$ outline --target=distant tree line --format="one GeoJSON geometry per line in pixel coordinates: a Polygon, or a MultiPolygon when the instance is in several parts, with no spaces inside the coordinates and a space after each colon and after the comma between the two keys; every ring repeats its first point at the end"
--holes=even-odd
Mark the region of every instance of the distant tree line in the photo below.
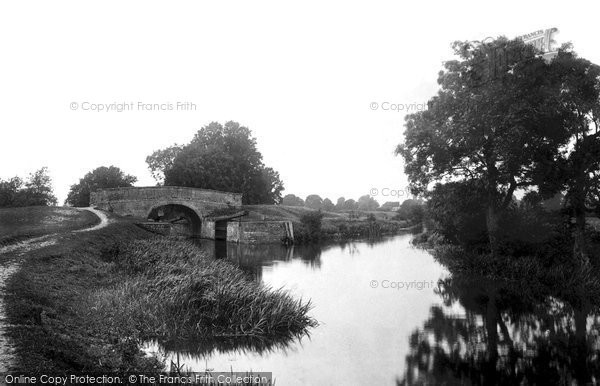
{"type": "Polygon", "coordinates": [[[355,211],[353,210],[370,211],[377,210],[379,207],[379,203],[369,195],[361,196],[358,201],[351,199],[347,200],[343,197],[338,198],[335,205],[329,198],[322,199],[319,195],[315,194],[308,195],[305,200],[293,194],[286,194],[283,198],[281,203],[284,205],[306,207],[317,210],[328,211],[355,211]]]}
{"type": "Polygon", "coordinates": [[[353,198],[347,200],[343,197],[338,198],[335,205],[329,198],[322,199],[319,195],[315,194],[308,195],[305,200],[293,194],[288,194],[283,197],[282,202],[283,205],[305,207],[317,210],[329,212],[376,211],[374,210],[385,211],[395,211],[397,219],[415,222],[420,222],[423,218],[424,208],[425,202],[420,199],[407,199],[402,202],[387,202],[380,206],[378,202],[372,197],[368,195],[363,195],[356,202],[353,198]]]}
{"type": "Polygon", "coordinates": [[[38,170],[30,174],[28,178],[24,180],[17,176],[11,178],[7,180],[0,179],[0,207],[47,206],[56,205],[57,200],[53,193],[52,181],[48,174],[48,167],[43,167],[38,170]]]}

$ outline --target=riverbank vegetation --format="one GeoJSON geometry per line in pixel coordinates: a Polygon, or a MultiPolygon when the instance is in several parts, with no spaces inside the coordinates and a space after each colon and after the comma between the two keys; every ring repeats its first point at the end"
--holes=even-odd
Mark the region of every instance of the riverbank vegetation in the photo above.
{"type": "Polygon", "coordinates": [[[7,292],[20,295],[6,297],[7,316],[11,326],[8,333],[16,343],[17,363],[14,370],[39,372],[68,371],[104,372],[123,371],[155,372],[163,370],[164,363],[158,358],[145,356],[140,349],[143,342],[152,339],[165,341],[188,337],[215,339],[249,338],[283,340],[304,334],[317,323],[308,316],[310,303],[294,299],[286,291],[269,289],[245,276],[239,269],[224,262],[211,260],[185,241],[169,240],[154,236],[130,223],[118,221],[101,230],[61,236],[56,244],[30,252],[7,285],[7,292]]]}
{"type": "Polygon", "coordinates": [[[299,244],[312,243],[324,241],[344,241],[362,239],[372,239],[395,234],[417,227],[421,224],[406,220],[388,220],[378,219],[372,214],[367,215],[366,218],[349,220],[345,219],[333,219],[323,220],[323,214],[319,211],[315,211],[304,214],[301,218],[299,222],[294,223],[294,241],[299,244]]]}
{"type": "Polygon", "coordinates": [[[428,110],[408,115],[404,143],[398,146],[397,153],[403,156],[412,191],[428,197],[428,216],[440,241],[460,245],[463,249],[492,256],[535,257],[543,264],[552,264],[569,260],[572,264],[587,267],[598,265],[597,246],[590,236],[587,217],[598,213],[600,201],[600,67],[576,56],[569,45],[562,47],[553,59],[547,60],[532,46],[517,40],[498,39],[485,43],[456,42],[454,46],[458,59],[447,62],[439,77],[440,91],[428,102],[428,110]],[[544,210],[542,202],[558,195],[562,197],[559,211],[544,210]],[[500,63],[494,61],[499,52],[506,60],[500,63]],[[517,192],[524,196],[520,202],[514,197],[517,192]]]}
{"type": "Polygon", "coordinates": [[[428,110],[408,115],[404,143],[398,146],[397,153],[403,156],[412,191],[426,198],[424,214],[425,231],[412,242],[431,250],[436,260],[449,269],[449,277],[438,282],[438,290],[448,308],[457,301],[466,309],[467,318],[456,319],[439,307],[432,309],[431,318],[411,338],[413,350],[407,358],[408,376],[404,384],[446,382],[451,378],[460,382],[527,384],[591,384],[598,381],[598,363],[597,316],[600,311],[600,233],[589,224],[600,214],[600,67],[576,56],[570,46],[563,46],[552,59],[545,58],[535,48],[520,41],[501,38],[487,42],[457,42],[454,46],[458,59],[445,62],[445,68],[439,76],[440,91],[428,102],[428,110]],[[483,331],[484,335],[466,333],[453,337],[456,331],[483,331]],[[459,343],[446,350],[448,341],[459,343]],[[525,342],[519,342],[520,336],[529,336],[525,342]],[[430,352],[437,353],[431,362],[430,352]]]}
{"type": "Polygon", "coordinates": [[[298,244],[314,243],[322,241],[345,241],[355,239],[366,239],[395,234],[402,231],[413,228],[421,224],[424,204],[420,201],[414,200],[405,200],[408,204],[400,206],[398,211],[349,211],[333,212],[313,209],[303,206],[271,205],[246,205],[242,207],[248,212],[247,218],[258,221],[263,220],[269,220],[292,221],[294,228],[294,242],[298,244]]]}

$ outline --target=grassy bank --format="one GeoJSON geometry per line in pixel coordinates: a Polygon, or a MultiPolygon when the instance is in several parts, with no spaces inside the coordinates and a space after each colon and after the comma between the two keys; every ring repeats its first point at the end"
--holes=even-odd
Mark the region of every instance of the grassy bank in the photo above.
{"type": "Polygon", "coordinates": [[[294,226],[294,243],[301,244],[320,242],[340,242],[352,240],[375,238],[383,236],[396,234],[402,231],[412,228],[414,224],[403,220],[398,220],[398,212],[378,211],[336,211],[336,212],[317,210],[306,207],[279,205],[244,205],[243,209],[248,212],[246,219],[255,221],[268,220],[291,221],[294,226]],[[318,217],[318,224],[314,223],[318,217]]]}
{"type": "Polygon", "coordinates": [[[310,221],[298,222],[294,222],[294,231],[295,243],[302,244],[318,241],[325,242],[339,242],[351,240],[370,239],[377,238],[388,235],[393,235],[413,228],[413,225],[405,221],[361,219],[363,220],[336,220],[324,219],[319,226],[310,221]]]}
{"type": "Polygon", "coordinates": [[[37,207],[0,208],[0,246],[9,244],[31,238],[59,232],[64,232],[93,226],[100,222],[98,217],[87,211],[81,211],[73,208],[65,207],[50,207],[41,206],[37,207]]]}
{"type": "MultiPolygon", "coordinates": [[[[279,205],[244,205],[242,208],[248,212],[247,218],[251,220],[286,220],[294,222],[299,222],[303,216],[320,211],[306,207],[279,205]]],[[[391,211],[382,211],[378,210],[372,211],[349,210],[341,211],[329,211],[321,210],[320,212],[323,216],[324,221],[355,221],[366,220],[370,217],[374,217],[378,220],[390,220],[395,218],[398,213],[391,211]]]]}
{"type": "Polygon", "coordinates": [[[248,279],[237,268],[222,262],[209,260],[187,242],[163,239],[152,235],[129,223],[118,222],[98,231],[60,236],[57,244],[31,252],[8,284],[7,315],[11,324],[9,335],[16,343],[17,366],[14,370],[41,372],[64,371],[160,371],[164,365],[156,358],[145,357],[140,350],[141,341],[150,338],[168,340],[193,336],[213,339],[219,336],[258,336],[265,338],[297,335],[314,325],[314,320],[307,316],[309,305],[296,300],[283,291],[272,291],[248,279]]]}
{"type": "Polygon", "coordinates": [[[252,280],[236,267],[225,261],[209,259],[189,242],[160,238],[117,245],[109,255],[117,271],[129,274],[129,279],[116,287],[95,293],[89,302],[97,305],[101,317],[112,321],[115,328],[137,322],[136,330],[143,339],[154,338],[170,340],[220,336],[227,337],[292,338],[306,333],[308,328],[317,325],[308,315],[310,304],[293,298],[284,290],[272,290],[252,280]]]}

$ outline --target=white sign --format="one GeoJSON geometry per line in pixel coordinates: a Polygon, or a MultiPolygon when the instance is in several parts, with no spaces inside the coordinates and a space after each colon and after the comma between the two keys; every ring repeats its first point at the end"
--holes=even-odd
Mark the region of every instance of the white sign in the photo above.
{"type": "Polygon", "coordinates": [[[549,29],[536,31],[525,35],[518,36],[524,43],[533,45],[544,53],[547,53],[556,51],[553,47],[554,39],[553,41],[553,36],[558,32],[558,28],[551,28],[549,29]]]}

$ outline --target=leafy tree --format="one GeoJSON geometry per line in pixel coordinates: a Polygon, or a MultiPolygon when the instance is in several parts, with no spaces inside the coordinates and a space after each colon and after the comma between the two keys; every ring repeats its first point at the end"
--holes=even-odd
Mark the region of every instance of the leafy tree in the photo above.
{"type": "Polygon", "coordinates": [[[403,201],[398,210],[398,214],[397,215],[400,219],[410,221],[414,223],[419,223],[423,220],[424,214],[424,203],[422,200],[414,199],[407,199],[403,201]]]}
{"type": "Polygon", "coordinates": [[[573,256],[585,264],[589,263],[589,249],[585,234],[586,222],[586,211],[594,211],[600,209],[600,66],[578,57],[568,45],[563,46],[551,63],[551,75],[556,83],[560,84],[560,91],[557,96],[561,110],[567,117],[562,126],[563,131],[569,138],[568,145],[563,147],[558,157],[547,157],[540,165],[539,185],[546,196],[550,196],[558,191],[566,191],[565,203],[575,221],[573,256]]]}
{"type": "Polygon", "coordinates": [[[358,209],[364,211],[371,211],[375,210],[379,207],[379,203],[373,198],[369,195],[362,195],[358,200],[358,209]]]}
{"type": "Polygon", "coordinates": [[[84,177],[79,180],[79,183],[72,185],[65,202],[70,205],[78,207],[86,207],[90,205],[90,193],[98,189],[125,187],[131,187],[138,179],[134,176],[125,174],[120,168],[113,166],[106,167],[102,166],[97,168],[92,171],[87,173],[84,177]]]}
{"type": "Polygon", "coordinates": [[[333,211],[337,208],[329,198],[325,198],[323,201],[322,208],[323,211],[333,211]]]}
{"type": "Polygon", "coordinates": [[[42,168],[30,174],[28,180],[25,184],[25,190],[27,197],[27,206],[34,206],[38,205],[42,206],[57,205],[57,198],[54,196],[52,186],[52,181],[48,173],[48,167],[42,167],[42,168]]]}
{"type": "Polygon", "coordinates": [[[342,209],[346,211],[353,211],[358,209],[358,203],[353,199],[348,199],[350,200],[345,200],[343,205],[342,209]]]}
{"type": "Polygon", "coordinates": [[[346,201],[344,197],[339,197],[336,202],[335,209],[338,211],[340,211],[344,209],[344,205],[345,201],[346,201]]]}
{"type": "Polygon", "coordinates": [[[157,181],[157,185],[163,185],[165,176],[164,175],[165,170],[172,169],[174,161],[176,157],[182,150],[182,146],[175,144],[171,146],[161,150],[157,150],[145,159],[151,172],[153,178],[157,181]]]}
{"type": "Polygon", "coordinates": [[[477,181],[468,181],[454,182],[444,184],[438,183],[427,195],[426,211],[428,219],[431,223],[433,230],[441,234],[451,243],[461,245],[467,249],[475,248],[487,242],[485,230],[486,221],[485,212],[486,208],[485,199],[485,192],[477,181]]]}
{"type": "Polygon", "coordinates": [[[487,234],[492,255],[498,252],[499,219],[510,204],[515,190],[533,185],[533,166],[541,159],[550,159],[557,156],[559,146],[567,141],[561,128],[565,118],[558,107],[557,96],[559,88],[551,76],[550,65],[541,58],[535,48],[518,40],[499,39],[477,45],[467,42],[454,42],[455,52],[461,59],[445,62],[445,70],[440,73],[438,80],[440,87],[438,94],[429,101],[427,110],[406,116],[405,142],[395,150],[405,159],[405,171],[408,175],[413,193],[423,193],[431,183],[441,181],[479,181],[484,195],[487,234]],[[479,70],[483,60],[484,65],[485,71],[479,70]],[[496,66],[498,57],[503,61],[496,66]]]}
{"type": "Polygon", "coordinates": [[[307,196],[307,197],[305,201],[305,205],[310,208],[318,210],[322,208],[323,202],[323,200],[319,195],[314,194],[307,196]]]}
{"type": "Polygon", "coordinates": [[[55,205],[57,200],[53,193],[51,177],[49,177],[47,167],[43,167],[30,175],[25,183],[20,177],[14,177],[6,181],[0,180],[0,207],[44,206],[55,205]]]}
{"type": "Polygon", "coordinates": [[[198,131],[190,143],[184,146],[175,156],[170,167],[168,162],[164,162],[165,185],[175,185],[219,190],[242,193],[244,204],[271,204],[280,202],[283,185],[279,175],[274,169],[267,167],[263,164],[262,157],[256,146],[256,140],[249,129],[236,122],[230,121],[222,125],[214,121],[198,131]]]}
{"type": "Polygon", "coordinates": [[[283,197],[282,202],[283,205],[294,206],[299,206],[301,207],[305,205],[304,200],[301,198],[293,194],[288,194],[283,197]]]}
{"type": "Polygon", "coordinates": [[[20,192],[23,187],[24,183],[21,178],[16,176],[7,181],[0,180],[0,207],[6,207],[23,206],[19,204],[21,198],[20,192]]]}

